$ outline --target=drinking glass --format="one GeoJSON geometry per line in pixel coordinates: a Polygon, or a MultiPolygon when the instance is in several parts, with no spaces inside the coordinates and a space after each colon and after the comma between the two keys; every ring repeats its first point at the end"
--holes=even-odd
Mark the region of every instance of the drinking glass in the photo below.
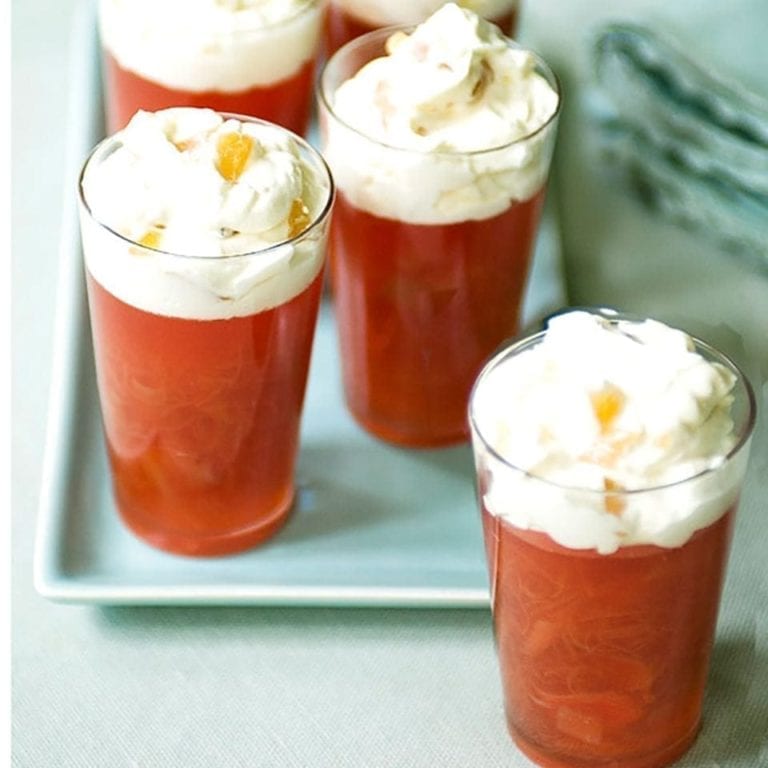
{"type": "Polygon", "coordinates": [[[108,133],[125,126],[137,110],[154,111],[177,106],[206,107],[222,112],[255,116],[281,125],[301,135],[307,135],[312,113],[316,61],[322,42],[323,3],[318,0],[307,1],[293,16],[270,23],[257,21],[238,25],[234,21],[244,12],[222,8],[209,20],[201,21],[179,4],[168,0],[130,0],[100,0],[99,19],[103,53],[104,89],[108,133]]]}
{"type": "MultiPolygon", "coordinates": [[[[288,517],[294,495],[294,473],[305,389],[322,285],[328,227],[333,201],[333,187],[328,170],[320,155],[297,135],[293,137],[303,160],[322,181],[325,196],[318,215],[293,238],[262,249],[234,255],[171,253],[125,238],[94,217],[82,180],[92,166],[103,162],[119,145],[119,134],[101,142],[86,161],[80,183],[80,214],[94,352],[104,431],[116,506],[123,520],[137,535],[158,548],[186,555],[216,555],[245,549],[272,536],[288,517]],[[240,296],[222,295],[211,309],[211,295],[206,286],[221,276],[223,286],[261,270],[264,263],[273,264],[269,304],[255,303],[257,291],[247,290],[240,296]],[[206,285],[196,278],[206,276],[206,285]]],[[[229,116],[245,122],[264,122],[241,116],[229,116]]]]}
{"type": "MultiPolygon", "coordinates": [[[[396,25],[419,24],[447,0],[403,0],[399,3],[392,0],[329,0],[326,13],[325,30],[325,43],[327,55],[331,55],[343,45],[353,39],[376,29],[396,25]]],[[[496,25],[509,37],[514,37],[516,32],[520,3],[516,0],[482,0],[472,5],[473,9],[496,25]]]]}
{"type": "Polygon", "coordinates": [[[755,416],[755,399],[748,380],[730,360],[702,341],[695,340],[696,351],[708,360],[722,364],[736,375],[732,414],[737,442],[720,465],[672,484],[629,491],[567,487],[527,473],[501,456],[488,441],[488,421],[481,423],[485,384],[503,362],[536,346],[544,335],[538,334],[501,350],[484,368],[473,391],[469,412],[477,476],[477,489],[487,555],[494,628],[508,728],[518,747],[537,764],[550,768],[586,768],[614,765],[624,768],[658,768],[674,761],[688,749],[699,731],[704,693],[736,507],[746,468],[755,416]],[[674,546],[639,544],[623,546],[608,554],[564,546],[542,531],[517,526],[500,510],[517,511],[524,517],[531,508],[552,519],[586,519],[581,511],[597,509],[631,517],[640,510],[671,509],[684,521],[697,514],[704,524],[674,546]]]}
{"type": "MultiPolygon", "coordinates": [[[[321,146],[334,175],[338,192],[330,238],[331,285],[339,335],[345,399],[353,416],[371,435],[405,446],[439,446],[468,440],[466,410],[470,389],[485,360],[504,339],[516,333],[545,194],[546,181],[555,139],[558,112],[531,134],[507,144],[476,151],[419,151],[389,146],[348,126],[334,111],[334,92],[370,60],[385,54],[385,43],[395,28],[374,31],[345,45],[326,64],[318,87],[321,146]],[[447,216],[437,207],[462,190],[484,174],[525,174],[525,199],[504,198],[493,210],[480,216],[461,207],[447,216]],[[422,201],[431,201],[430,222],[413,217],[422,201]]],[[[537,59],[536,68],[559,96],[557,80],[545,63],[537,59]]]]}

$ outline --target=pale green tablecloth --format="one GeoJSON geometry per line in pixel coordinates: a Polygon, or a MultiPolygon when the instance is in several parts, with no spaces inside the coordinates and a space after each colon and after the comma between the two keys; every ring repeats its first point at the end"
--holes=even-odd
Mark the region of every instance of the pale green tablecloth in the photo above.
{"type": "MultiPolygon", "coordinates": [[[[13,581],[12,585],[13,765],[19,768],[179,768],[247,766],[378,767],[521,768],[527,764],[510,743],[505,732],[489,616],[486,611],[406,611],[305,609],[101,609],[52,605],[35,594],[31,579],[32,549],[43,446],[51,351],[57,244],[62,208],[70,19],[78,3],[53,0],[16,0],[13,4],[13,581]]],[[[567,102],[558,172],[567,249],[578,301],[598,301],[695,319],[713,327],[758,376],[764,370],[768,300],[750,308],[751,296],[765,299],[766,284],[745,273],[730,273],[731,260],[670,225],[656,221],[601,179],[589,160],[579,126],[579,71],[584,27],[614,3],[527,0],[522,37],[533,40],[563,75],[567,102]],[[660,278],[658,272],[674,259],[673,279],[660,278]]],[[[765,509],[768,446],[762,422],[736,534],[707,705],[707,724],[694,750],[680,765],[689,768],[757,768],[768,765],[764,739],[768,714],[768,633],[765,552],[768,530],[765,509]]],[[[704,13],[693,3],[647,3],[654,13],[719,52],[750,43],[763,56],[762,30],[741,15],[748,3],[718,0],[704,13]]]]}

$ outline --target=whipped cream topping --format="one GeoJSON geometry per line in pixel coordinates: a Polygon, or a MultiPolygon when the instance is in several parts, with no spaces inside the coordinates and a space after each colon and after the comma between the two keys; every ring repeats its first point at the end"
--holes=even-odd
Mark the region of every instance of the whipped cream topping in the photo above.
{"type": "Polygon", "coordinates": [[[542,531],[564,546],[610,552],[624,545],[648,543],[676,547],[723,514],[737,498],[745,467],[747,450],[728,458],[738,441],[731,412],[736,375],[728,368],[701,355],[688,335],[658,322],[618,320],[587,312],[575,311],[553,318],[541,342],[488,367],[476,385],[471,408],[476,447],[490,479],[484,498],[486,508],[521,528],[542,531]]]}
{"type": "MultiPolygon", "coordinates": [[[[368,26],[375,27],[399,24],[417,24],[428,17],[444,4],[446,0],[331,0],[333,4],[368,26]]],[[[459,0],[456,4],[489,19],[495,19],[514,10],[518,4],[518,0],[459,0]]]]}
{"type": "Polygon", "coordinates": [[[129,304],[154,313],[189,318],[209,319],[249,314],[283,303],[303,290],[320,271],[324,258],[326,221],[332,195],[332,182],[320,158],[305,144],[291,133],[265,122],[228,119],[209,109],[176,108],[152,113],[138,112],[125,129],[97,147],[83,172],[81,216],[85,262],[92,276],[114,295],[129,304]]]}
{"type": "Polygon", "coordinates": [[[512,202],[528,200],[544,187],[551,154],[559,95],[533,54],[513,44],[494,26],[472,12],[448,2],[409,34],[396,31],[387,42],[387,55],[373,59],[331,93],[327,92],[333,60],[322,82],[325,102],[333,117],[323,120],[324,150],[339,187],[355,205],[379,216],[426,224],[488,218],[506,210],[512,202]]]}
{"type": "Polygon", "coordinates": [[[147,0],[99,0],[99,28],[103,46],[123,68],[168,88],[192,92],[214,91],[231,93],[276,83],[292,76],[308,61],[315,56],[320,42],[322,3],[316,0],[147,0]]]}

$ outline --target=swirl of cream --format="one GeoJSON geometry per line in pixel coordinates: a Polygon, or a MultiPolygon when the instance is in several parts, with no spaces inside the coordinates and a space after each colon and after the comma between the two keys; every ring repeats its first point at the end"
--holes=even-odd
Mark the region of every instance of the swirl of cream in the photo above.
{"type": "Polygon", "coordinates": [[[476,151],[501,146],[530,134],[549,120],[557,109],[558,96],[546,80],[536,72],[535,57],[528,51],[511,46],[498,28],[471,12],[449,2],[410,34],[396,33],[388,43],[388,55],[371,61],[337,90],[333,104],[335,112],[349,125],[384,143],[401,148],[426,150],[476,151]]]}
{"type": "Polygon", "coordinates": [[[387,54],[371,60],[352,77],[322,94],[332,119],[323,121],[324,153],[340,190],[355,206],[379,216],[421,224],[440,224],[489,218],[507,210],[512,203],[531,199],[545,185],[554,139],[559,97],[554,78],[546,76],[546,66],[532,54],[506,39],[494,25],[450,2],[410,33],[398,32],[389,37],[387,54]]]}
{"type": "Polygon", "coordinates": [[[153,113],[139,112],[121,132],[97,149],[82,176],[82,199],[87,208],[81,215],[86,262],[94,278],[125,302],[153,312],[186,317],[214,317],[244,314],[281,303],[302,290],[320,269],[324,258],[325,223],[332,198],[332,183],[317,154],[280,127],[258,121],[226,120],[211,109],[176,108],[153,113]]]}

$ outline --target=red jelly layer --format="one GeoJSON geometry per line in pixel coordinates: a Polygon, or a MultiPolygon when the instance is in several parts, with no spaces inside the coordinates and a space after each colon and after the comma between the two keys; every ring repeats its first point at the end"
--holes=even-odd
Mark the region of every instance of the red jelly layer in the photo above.
{"type": "Polygon", "coordinates": [[[518,746],[538,764],[551,768],[610,766],[633,768],[660,768],[683,754],[696,737],[732,527],[733,509],[680,547],[630,546],[609,555],[561,547],[544,534],[522,531],[483,510],[483,523],[491,577],[495,631],[509,728],[518,746]]]}
{"type": "Polygon", "coordinates": [[[341,192],[337,196],[331,230],[332,282],[340,340],[345,396],[353,416],[369,431],[388,441],[415,446],[439,445],[465,440],[468,435],[466,412],[470,389],[484,362],[503,340],[516,333],[544,192],[525,202],[515,204],[502,214],[489,219],[440,225],[419,225],[379,217],[356,208],[341,192]]]}
{"type": "Polygon", "coordinates": [[[322,283],[320,274],[307,289],[283,305],[245,317],[203,321],[166,317],[146,312],[120,301],[89,276],[88,284],[95,355],[106,440],[118,510],[129,527],[154,546],[186,555],[210,555],[232,552],[252,546],[274,533],[288,515],[294,494],[294,470],[305,387],[322,283]]]}
{"type": "Polygon", "coordinates": [[[278,124],[300,135],[306,135],[311,118],[315,64],[313,60],[305,62],[295,75],[273,84],[235,92],[208,91],[198,92],[172,89],[147,79],[121,67],[112,55],[106,52],[104,56],[106,111],[108,132],[112,133],[124,127],[138,110],[154,111],[177,106],[206,107],[221,112],[253,116],[278,124]]]}

